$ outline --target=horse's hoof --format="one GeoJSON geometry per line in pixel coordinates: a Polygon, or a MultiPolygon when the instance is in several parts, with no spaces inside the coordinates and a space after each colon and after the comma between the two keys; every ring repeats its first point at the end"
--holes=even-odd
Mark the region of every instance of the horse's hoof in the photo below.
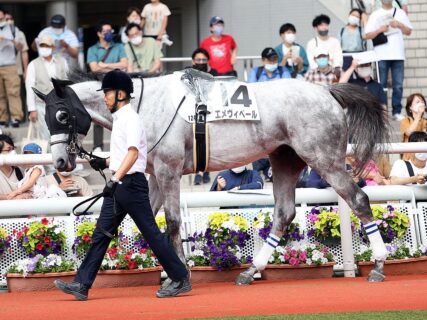
{"type": "Polygon", "coordinates": [[[385,278],[385,275],[382,273],[374,269],[369,273],[367,281],[368,280],[370,282],[383,282],[385,278]]]}
{"type": "Polygon", "coordinates": [[[237,278],[236,277],[235,284],[238,285],[250,285],[254,280],[253,276],[246,272],[241,272],[237,278]]]}

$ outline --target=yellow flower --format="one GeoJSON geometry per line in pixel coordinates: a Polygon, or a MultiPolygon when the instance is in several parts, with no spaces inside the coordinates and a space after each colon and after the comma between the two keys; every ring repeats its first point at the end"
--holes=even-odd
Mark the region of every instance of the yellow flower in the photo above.
{"type": "Polygon", "coordinates": [[[245,231],[248,229],[248,224],[246,219],[242,217],[238,216],[234,216],[233,219],[234,219],[234,223],[238,226],[240,230],[245,231]]]}
{"type": "Polygon", "coordinates": [[[2,228],[0,228],[0,239],[4,239],[9,236],[8,235],[8,234],[6,229],[2,228]]]}
{"type": "Polygon", "coordinates": [[[160,230],[165,231],[167,227],[167,225],[165,215],[164,213],[160,213],[158,214],[157,214],[155,219],[156,223],[158,226],[160,230]]]}
{"type": "Polygon", "coordinates": [[[226,212],[214,212],[208,216],[208,225],[213,228],[220,228],[224,222],[229,221],[231,217],[230,218],[230,214],[226,212]]]}

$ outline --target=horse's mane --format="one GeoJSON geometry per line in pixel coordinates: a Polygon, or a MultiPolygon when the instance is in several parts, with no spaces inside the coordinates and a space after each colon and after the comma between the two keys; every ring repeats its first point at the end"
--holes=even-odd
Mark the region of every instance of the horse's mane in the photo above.
{"type": "MultiPolygon", "coordinates": [[[[68,73],[68,80],[74,83],[79,83],[91,81],[102,81],[103,77],[104,77],[105,73],[93,72],[85,72],[77,68],[72,70],[68,73]]],[[[164,75],[166,75],[166,73],[155,74],[144,72],[139,72],[135,73],[129,73],[129,75],[132,79],[141,78],[153,78],[158,77],[164,75]]]]}

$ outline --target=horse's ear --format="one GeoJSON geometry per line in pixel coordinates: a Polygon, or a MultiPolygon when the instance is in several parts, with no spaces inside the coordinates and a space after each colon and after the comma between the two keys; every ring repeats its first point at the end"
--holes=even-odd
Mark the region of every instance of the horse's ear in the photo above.
{"type": "Polygon", "coordinates": [[[46,97],[46,95],[34,87],[32,87],[32,89],[37,96],[43,101],[45,101],[46,97]]]}
{"type": "Polygon", "coordinates": [[[51,78],[54,88],[55,91],[57,96],[61,98],[65,98],[65,88],[68,84],[69,85],[73,84],[73,82],[68,80],[61,80],[53,78],[51,78]]]}

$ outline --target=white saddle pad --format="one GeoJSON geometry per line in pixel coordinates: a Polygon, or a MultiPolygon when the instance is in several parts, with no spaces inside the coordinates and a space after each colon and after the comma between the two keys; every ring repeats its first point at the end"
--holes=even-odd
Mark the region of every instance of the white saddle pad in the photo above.
{"type": "MultiPolygon", "coordinates": [[[[252,90],[246,83],[233,79],[215,79],[214,81],[200,80],[199,83],[202,86],[203,94],[201,103],[206,104],[209,112],[207,118],[207,122],[219,120],[242,120],[259,121],[260,119],[256,100],[252,90]]],[[[196,99],[195,93],[187,87],[181,79],[183,72],[175,72],[172,76],[170,85],[174,108],[177,109],[183,97],[186,97],[178,112],[181,117],[186,121],[190,123],[194,122],[196,99]]]]}

